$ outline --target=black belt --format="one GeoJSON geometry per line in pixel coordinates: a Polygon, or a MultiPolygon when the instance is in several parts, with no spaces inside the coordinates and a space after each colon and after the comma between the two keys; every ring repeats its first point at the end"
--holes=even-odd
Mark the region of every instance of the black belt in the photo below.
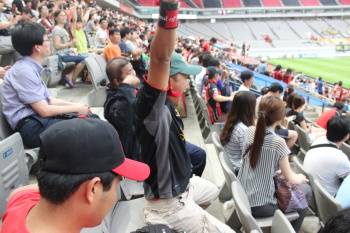
{"type": "Polygon", "coordinates": [[[29,117],[26,117],[20,120],[16,127],[19,131],[26,123],[32,119],[32,116],[27,116],[29,117]]]}

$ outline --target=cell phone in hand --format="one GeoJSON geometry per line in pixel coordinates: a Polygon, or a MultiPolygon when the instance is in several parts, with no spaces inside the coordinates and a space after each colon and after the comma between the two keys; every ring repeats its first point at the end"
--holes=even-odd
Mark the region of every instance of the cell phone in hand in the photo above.
{"type": "Polygon", "coordinates": [[[296,115],[291,115],[293,116],[290,116],[287,118],[289,122],[292,121],[296,119],[296,115]]]}

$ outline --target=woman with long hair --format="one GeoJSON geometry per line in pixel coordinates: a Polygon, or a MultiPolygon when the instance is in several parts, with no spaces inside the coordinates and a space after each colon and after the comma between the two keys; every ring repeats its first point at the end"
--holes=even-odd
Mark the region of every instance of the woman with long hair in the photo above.
{"type": "Polygon", "coordinates": [[[38,9],[39,13],[39,20],[38,18],[37,23],[39,23],[43,25],[49,34],[50,33],[53,31],[54,26],[52,22],[48,19],[49,14],[49,10],[46,4],[43,4],[45,5],[41,5],[38,9]]]}
{"type": "Polygon", "coordinates": [[[295,89],[294,91],[294,86],[290,84],[289,83],[285,89],[285,91],[283,97],[283,101],[286,102],[289,95],[292,95],[290,94],[294,93],[295,89]]]}
{"type": "MultiPolygon", "coordinates": [[[[311,190],[310,186],[306,184],[308,181],[303,174],[296,174],[291,170],[288,158],[290,151],[287,146],[285,140],[275,134],[274,130],[277,125],[281,123],[285,116],[285,104],[280,98],[273,96],[267,96],[261,100],[258,111],[259,115],[256,126],[249,127],[246,132],[246,136],[243,148],[242,165],[238,175],[238,178],[248,197],[251,207],[252,215],[256,217],[262,217],[273,216],[274,212],[279,208],[274,195],[275,189],[273,178],[276,172],[280,169],[285,179],[294,184],[299,184],[309,201],[311,197],[311,190]]],[[[298,212],[299,218],[291,222],[294,229],[297,233],[299,231],[303,220],[307,212],[307,208],[298,212]]]]}
{"type": "Polygon", "coordinates": [[[326,131],[322,128],[316,128],[311,125],[307,123],[303,115],[301,114],[304,108],[305,102],[305,100],[303,96],[299,95],[295,95],[292,101],[292,104],[291,109],[288,113],[287,116],[291,116],[295,115],[296,117],[294,121],[294,123],[298,125],[306,131],[309,135],[311,141],[313,141],[317,138],[321,136],[325,136],[326,135],[326,131]]]}
{"type": "Polygon", "coordinates": [[[226,156],[228,156],[236,173],[237,174],[241,166],[240,164],[242,153],[244,140],[247,128],[254,125],[255,117],[255,112],[256,100],[255,96],[252,92],[244,91],[239,91],[235,96],[228,114],[226,122],[220,138],[221,143],[224,147],[224,152],[226,156]]]}
{"type": "Polygon", "coordinates": [[[292,69],[288,68],[284,74],[283,73],[283,77],[282,81],[288,84],[292,81],[293,76],[292,75],[292,69]]]}
{"type": "Polygon", "coordinates": [[[72,88],[79,87],[76,83],[76,79],[85,66],[84,59],[86,58],[83,56],[73,56],[69,54],[71,48],[76,45],[76,39],[74,38],[69,39],[69,34],[72,38],[72,34],[69,30],[65,28],[65,24],[67,21],[67,13],[63,10],[58,10],[54,13],[54,17],[56,25],[52,33],[53,37],[53,41],[54,47],[56,51],[56,54],[58,54],[61,61],[66,63],[69,62],[75,62],[76,64],[75,68],[68,74],[64,78],[65,82],[72,88]]]}
{"type": "Polygon", "coordinates": [[[286,115],[288,116],[289,113],[292,108],[292,106],[293,100],[296,95],[298,95],[298,94],[294,92],[289,95],[288,96],[286,100],[286,115]]]}

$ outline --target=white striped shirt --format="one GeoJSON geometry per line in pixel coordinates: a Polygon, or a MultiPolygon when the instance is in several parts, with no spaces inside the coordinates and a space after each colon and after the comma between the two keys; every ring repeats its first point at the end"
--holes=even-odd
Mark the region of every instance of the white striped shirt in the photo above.
{"type": "Polygon", "coordinates": [[[226,156],[228,156],[233,166],[234,170],[239,170],[241,166],[241,162],[243,147],[246,131],[249,128],[241,122],[239,122],[234,128],[230,137],[229,141],[224,147],[224,152],[226,156]]]}
{"type": "MultiPolygon", "coordinates": [[[[269,132],[264,139],[260,155],[260,159],[254,169],[251,168],[249,162],[249,153],[245,155],[242,162],[242,166],[239,172],[238,177],[248,197],[251,207],[262,206],[268,204],[276,204],[277,202],[274,196],[275,187],[274,184],[273,177],[276,171],[279,170],[279,162],[291,152],[282,138],[276,135],[272,128],[268,127],[266,132],[269,132]]],[[[255,126],[250,126],[246,132],[246,137],[243,149],[243,154],[248,146],[252,145],[254,140],[255,126]]]]}

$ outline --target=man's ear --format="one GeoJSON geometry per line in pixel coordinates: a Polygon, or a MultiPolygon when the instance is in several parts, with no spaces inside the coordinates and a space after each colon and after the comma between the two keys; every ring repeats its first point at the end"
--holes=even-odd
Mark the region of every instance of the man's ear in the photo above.
{"type": "Polygon", "coordinates": [[[102,188],[101,179],[98,177],[96,177],[88,181],[87,182],[85,188],[85,193],[86,199],[91,205],[96,198],[96,197],[102,188]]]}

